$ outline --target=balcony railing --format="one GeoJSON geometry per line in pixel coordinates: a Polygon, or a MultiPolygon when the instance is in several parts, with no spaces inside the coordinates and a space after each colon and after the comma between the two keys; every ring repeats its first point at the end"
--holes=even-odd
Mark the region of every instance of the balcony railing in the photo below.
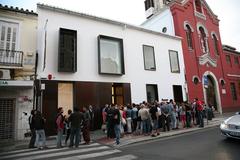
{"type": "Polygon", "coordinates": [[[12,67],[16,67],[18,68],[23,66],[23,52],[21,51],[6,50],[0,49],[0,66],[8,67],[8,68],[12,67]]]}

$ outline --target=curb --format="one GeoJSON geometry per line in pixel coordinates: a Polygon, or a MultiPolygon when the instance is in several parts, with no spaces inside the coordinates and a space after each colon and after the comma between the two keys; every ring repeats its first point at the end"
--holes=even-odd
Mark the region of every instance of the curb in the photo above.
{"type": "Polygon", "coordinates": [[[209,124],[207,125],[203,128],[199,128],[197,127],[184,130],[176,131],[172,132],[172,133],[167,132],[165,133],[170,133],[165,135],[160,134],[160,136],[154,137],[146,137],[142,139],[138,139],[132,140],[130,138],[130,141],[124,142],[121,144],[121,138],[120,141],[120,145],[116,145],[113,141],[114,144],[105,144],[111,146],[112,146],[116,148],[124,147],[124,146],[140,143],[149,141],[153,141],[156,140],[170,137],[175,136],[181,135],[183,134],[195,132],[201,130],[203,130],[215,127],[220,125],[221,124],[221,120],[218,120],[220,121],[213,123],[215,124],[209,124]]]}

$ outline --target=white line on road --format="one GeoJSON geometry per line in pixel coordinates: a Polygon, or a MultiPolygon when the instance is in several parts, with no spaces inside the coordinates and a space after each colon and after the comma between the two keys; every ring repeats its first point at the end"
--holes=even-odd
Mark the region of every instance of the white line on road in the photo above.
{"type": "MultiPolygon", "coordinates": [[[[39,150],[36,148],[30,149],[26,149],[18,150],[7,152],[1,153],[0,156],[4,156],[12,154],[16,154],[15,155],[20,153],[27,152],[29,151],[31,154],[31,155],[35,153],[32,151],[35,151],[39,153],[39,151],[46,151],[50,150],[53,151],[50,149],[56,149],[56,145],[50,145],[52,146],[48,146],[48,148],[49,149],[39,150]]],[[[88,146],[88,147],[93,146],[98,146],[101,144],[97,143],[93,143],[89,145],[88,146]]],[[[84,146],[80,146],[77,148],[86,148],[86,145],[82,145],[84,146]]],[[[66,148],[60,148],[62,149],[66,149],[69,147],[64,147],[66,148]]],[[[61,150],[59,149],[58,149],[56,150],[61,150]]]]}
{"type": "Polygon", "coordinates": [[[106,151],[102,152],[87,154],[82,155],[78,156],[70,157],[71,158],[67,158],[57,159],[60,160],[79,160],[98,157],[109,155],[116,153],[120,153],[122,151],[118,150],[115,149],[115,150],[106,151]]]}
{"type": "Polygon", "coordinates": [[[105,160],[130,160],[137,159],[137,157],[133,155],[125,155],[123,156],[115,157],[107,159],[105,160]]]}
{"type": "Polygon", "coordinates": [[[33,156],[28,157],[24,157],[17,159],[14,160],[31,160],[40,159],[49,158],[61,156],[64,156],[72,154],[84,153],[85,152],[94,151],[106,149],[109,149],[109,147],[105,146],[99,146],[101,147],[97,147],[82,149],[76,149],[70,150],[63,152],[52,153],[48,154],[33,156]]]}
{"type": "MultiPolygon", "coordinates": [[[[25,152],[27,151],[26,149],[22,150],[20,150],[9,152],[3,154],[6,154],[2,157],[0,158],[12,158],[22,156],[27,156],[32,155],[30,156],[43,153],[45,154],[46,153],[50,153],[56,151],[68,150],[70,148],[66,147],[64,148],[53,148],[41,150],[35,149],[29,152],[25,152]]],[[[92,146],[97,146],[101,144],[95,143],[88,145],[89,147],[92,146]]],[[[85,145],[83,146],[79,146],[79,150],[81,148],[87,147],[85,145]]]]}

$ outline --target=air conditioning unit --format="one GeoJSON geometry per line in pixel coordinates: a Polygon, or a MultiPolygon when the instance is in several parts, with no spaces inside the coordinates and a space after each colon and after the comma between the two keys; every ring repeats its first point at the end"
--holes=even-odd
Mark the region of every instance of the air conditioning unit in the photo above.
{"type": "Polygon", "coordinates": [[[0,79],[2,79],[6,80],[11,78],[10,75],[10,70],[2,69],[0,69],[0,79]]]}

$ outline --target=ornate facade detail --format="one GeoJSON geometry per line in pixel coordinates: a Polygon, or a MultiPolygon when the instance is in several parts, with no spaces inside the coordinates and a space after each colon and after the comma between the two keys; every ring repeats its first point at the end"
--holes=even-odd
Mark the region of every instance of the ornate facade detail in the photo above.
{"type": "Polygon", "coordinates": [[[212,58],[211,58],[209,54],[203,54],[202,56],[198,57],[199,61],[199,64],[202,65],[209,64],[214,67],[217,67],[217,60],[212,58]]]}

